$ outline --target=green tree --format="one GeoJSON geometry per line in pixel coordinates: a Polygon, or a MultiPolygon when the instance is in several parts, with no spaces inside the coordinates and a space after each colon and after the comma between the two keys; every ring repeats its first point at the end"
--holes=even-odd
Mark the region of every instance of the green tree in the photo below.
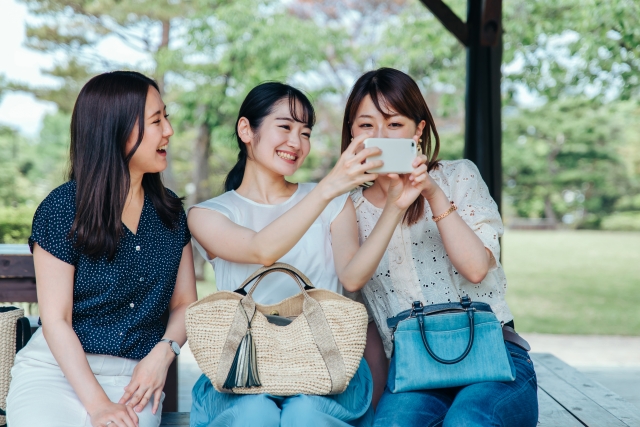
{"type": "Polygon", "coordinates": [[[615,211],[617,202],[633,191],[632,177],[621,155],[621,150],[632,141],[625,140],[625,128],[629,122],[631,112],[629,106],[624,104],[612,104],[601,106],[585,99],[571,99],[563,101],[550,102],[535,111],[522,111],[518,115],[507,118],[504,134],[505,141],[503,162],[506,182],[505,191],[520,217],[545,217],[554,224],[560,218],[579,227],[598,228],[603,218],[615,211]]]}

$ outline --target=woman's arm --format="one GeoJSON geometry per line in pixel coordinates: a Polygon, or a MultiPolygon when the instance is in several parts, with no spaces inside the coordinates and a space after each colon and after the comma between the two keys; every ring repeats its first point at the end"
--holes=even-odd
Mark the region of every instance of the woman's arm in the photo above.
{"type": "Polygon", "coordinates": [[[62,371],[91,417],[91,421],[94,426],[101,426],[110,421],[117,427],[134,427],[139,420],[132,408],[111,402],[97,381],[90,367],[81,344],[72,327],[73,290],[75,267],[60,260],[35,244],[33,248],[38,300],[43,334],[52,353],[62,371]]]}
{"type": "Polygon", "coordinates": [[[401,222],[407,209],[420,194],[423,183],[428,177],[425,156],[420,156],[414,160],[413,173],[399,176],[395,174],[389,174],[390,182],[385,207],[373,230],[361,247],[358,247],[358,233],[355,210],[353,204],[348,202],[343,211],[333,222],[331,228],[334,261],[340,282],[347,291],[354,292],[362,288],[374,274],[385,252],[397,225],[401,222]]]}
{"type": "MultiPolygon", "coordinates": [[[[460,274],[472,283],[480,283],[484,278],[489,270],[492,254],[484,245],[482,241],[457,212],[453,212],[436,223],[447,254],[452,264],[460,274]]],[[[435,217],[447,211],[451,206],[450,202],[444,192],[433,179],[429,177],[430,182],[426,186],[422,193],[429,204],[435,217]]]]}
{"type": "Polygon", "coordinates": [[[198,242],[207,252],[209,258],[219,257],[231,262],[271,265],[287,253],[302,237],[332,199],[368,181],[375,179],[378,175],[364,173],[369,169],[382,166],[381,160],[361,164],[369,156],[379,154],[379,148],[366,148],[355,155],[355,150],[368,135],[361,135],[352,142],[329,174],[301,201],[280,217],[259,232],[237,225],[220,213],[206,209],[194,208],[189,212],[188,218],[189,228],[198,242]]]}
{"type": "MultiPolygon", "coordinates": [[[[169,367],[176,357],[167,342],[159,342],[145,358],[141,360],[134,370],[130,383],[125,388],[125,393],[118,403],[127,403],[138,412],[142,411],[148,402],[153,398],[152,414],[157,412],[169,367]]],[[[170,315],[165,333],[163,337],[175,341],[182,347],[186,341],[185,313],[188,306],[197,300],[197,296],[192,249],[190,242],[183,249],[182,256],[178,271],[175,288],[169,304],[170,315]]]]}
{"type": "Polygon", "coordinates": [[[331,234],[335,268],[339,279],[345,289],[350,292],[354,292],[362,288],[374,274],[381,259],[384,254],[395,229],[404,215],[404,211],[394,207],[384,210],[373,231],[360,248],[359,242],[355,208],[352,202],[349,198],[342,211],[334,220],[331,225],[331,234]]]}

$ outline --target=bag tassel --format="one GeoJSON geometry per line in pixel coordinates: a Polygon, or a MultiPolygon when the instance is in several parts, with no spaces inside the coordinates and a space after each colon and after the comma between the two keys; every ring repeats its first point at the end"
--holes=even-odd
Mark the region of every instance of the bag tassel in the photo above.
{"type": "Polygon", "coordinates": [[[259,387],[261,384],[258,374],[256,351],[255,344],[252,338],[251,328],[249,328],[239,345],[230,370],[223,387],[230,390],[234,388],[259,387]]]}

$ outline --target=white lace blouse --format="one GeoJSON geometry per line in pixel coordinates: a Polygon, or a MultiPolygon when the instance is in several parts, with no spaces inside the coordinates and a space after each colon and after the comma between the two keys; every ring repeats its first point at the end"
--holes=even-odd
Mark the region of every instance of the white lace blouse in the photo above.
{"type": "MultiPolygon", "coordinates": [[[[439,168],[430,172],[431,176],[444,192],[458,207],[458,213],[492,253],[495,260],[484,280],[478,284],[471,283],[456,271],[448,257],[428,203],[425,203],[425,217],[411,227],[399,223],[374,276],[361,290],[361,297],[377,324],[387,356],[391,356],[392,347],[391,332],[386,325],[387,318],[411,307],[411,302],[421,300],[425,305],[459,300],[462,295],[468,294],[472,300],[489,303],[500,321],[507,322],[514,319],[504,299],[507,283],[503,269],[499,262],[500,254],[499,238],[503,233],[503,224],[496,204],[492,198],[476,166],[469,160],[442,161],[439,168]]],[[[356,210],[361,244],[368,238],[382,212],[365,198],[360,187],[351,194],[356,210]]]]}

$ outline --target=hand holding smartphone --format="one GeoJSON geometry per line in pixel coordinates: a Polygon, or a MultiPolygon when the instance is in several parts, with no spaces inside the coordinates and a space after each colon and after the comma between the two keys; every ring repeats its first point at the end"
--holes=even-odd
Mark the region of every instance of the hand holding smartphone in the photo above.
{"type": "Polygon", "coordinates": [[[412,139],[388,138],[369,138],[364,140],[364,148],[377,147],[381,149],[382,154],[377,156],[371,156],[367,158],[367,162],[381,159],[384,163],[382,167],[368,170],[369,173],[392,173],[403,174],[410,173],[414,170],[412,164],[417,155],[417,149],[416,142],[412,139]]]}

